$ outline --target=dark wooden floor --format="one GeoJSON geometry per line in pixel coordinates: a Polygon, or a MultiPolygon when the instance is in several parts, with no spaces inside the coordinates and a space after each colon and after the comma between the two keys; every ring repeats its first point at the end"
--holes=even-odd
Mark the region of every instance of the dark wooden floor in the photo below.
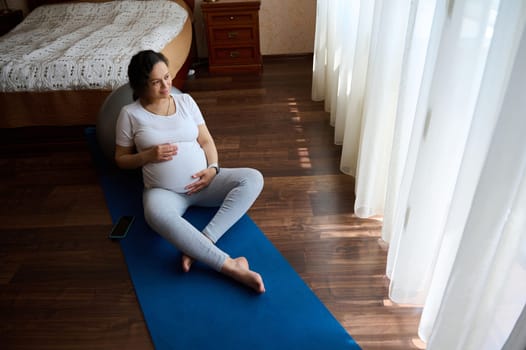
{"type": "MultiPolygon", "coordinates": [[[[385,270],[386,249],[379,238],[382,221],[356,218],[353,212],[354,180],[338,171],[340,148],[333,145],[332,129],[322,103],[311,102],[310,95],[312,61],[309,56],[266,60],[262,77],[208,77],[205,68],[187,83],[186,89],[197,101],[215,138],[223,166],[250,166],[260,169],[265,177],[265,188],[249,214],[333,314],[364,349],[421,349],[416,332],[421,309],[389,303],[385,270]]],[[[6,349],[153,349],[119,246],[106,238],[111,222],[81,128],[65,128],[0,130],[0,348],[6,349]]]]}

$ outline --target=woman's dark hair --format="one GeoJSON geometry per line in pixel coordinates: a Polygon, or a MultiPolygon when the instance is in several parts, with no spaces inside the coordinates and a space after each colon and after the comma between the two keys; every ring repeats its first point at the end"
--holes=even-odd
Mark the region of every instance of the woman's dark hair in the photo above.
{"type": "Polygon", "coordinates": [[[130,86],[133,91],[133,100],[136,100],[143,94],[147,87],[149,78],[154,65],[160,62],[164,62],[168,67],[168,60],[163,54],[152,50],[145,50],[139,52],[132,57],[128,67],[128,75],[130,86]]]}

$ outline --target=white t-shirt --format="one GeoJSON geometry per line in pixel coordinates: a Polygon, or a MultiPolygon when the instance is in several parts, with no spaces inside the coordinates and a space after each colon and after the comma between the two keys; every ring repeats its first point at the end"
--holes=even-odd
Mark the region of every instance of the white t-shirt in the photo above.
{"type": "Polygon", "coordinates": [[[188,192],[184,188],[191,183],[196,181],[191,176],[207,167],[206,155],[197,141],[198,133],[198,126],[205,123],[201,112],[192,97],[187,94],[172,94],[176,108],[175,114],[168,116],[159,116],[144,109],[138,100],[122,108],[116,124],[116,141],[117,145],[125,147],[135,146],[138,152],[163,143],[171,143],[176,144],[178,148],[177,153],[172,160],[155,163],[148,163],[142,167],[144,187],[149,188],[158,187],[168,189],[180,193],[188,192]]]}

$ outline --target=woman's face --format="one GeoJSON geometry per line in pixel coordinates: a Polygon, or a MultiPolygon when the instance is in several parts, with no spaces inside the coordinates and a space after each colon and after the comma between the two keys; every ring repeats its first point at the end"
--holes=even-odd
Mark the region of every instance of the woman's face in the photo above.
{"type": "Polygon", "coordinates": [[[160,61],[154,65],[150,74],[146,90],[145,89],[146,98],[151,100],[154,99],[165,98],[169,96],[171,91],[171,76],[167,66],[164,62],[160,61]]]}

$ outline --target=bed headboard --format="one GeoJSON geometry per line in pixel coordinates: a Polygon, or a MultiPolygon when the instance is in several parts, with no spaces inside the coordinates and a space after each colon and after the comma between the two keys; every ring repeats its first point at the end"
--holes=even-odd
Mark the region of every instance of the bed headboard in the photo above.
{"type": "MultiPolygon", "coordinates": [[[[107,2],[112,0],[27,0],[27,4],[29,11],[31,11],[37,7],[42,5],[51,4],[61,3],[72,2],[107,2]]],[[[193,13],[195,2],[195,0],[180,0],[185,3],[187,3],[186,4],[193,13]]],[[[173,1],[178,2],[180,1],[174,0],[170,0],[173,1]]]]}

